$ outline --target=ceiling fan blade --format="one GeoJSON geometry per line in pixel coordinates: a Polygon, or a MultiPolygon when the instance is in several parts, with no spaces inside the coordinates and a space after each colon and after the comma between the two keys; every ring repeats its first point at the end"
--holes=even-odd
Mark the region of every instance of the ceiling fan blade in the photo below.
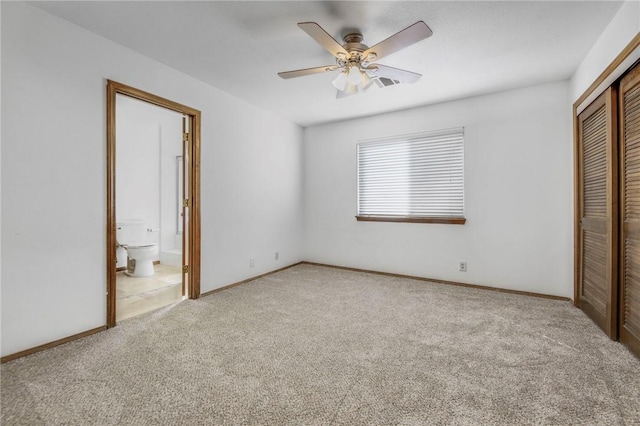
{"type": "Polygon", "coordinates": [[[401,49],[426,38],[430,37],[433,33],[429,27],[422,21],[419,21],[403,30],[393,35],[363,52],[362,57],[365,58],[371,53],[375,53],[376,57],[372,60],[376,60],[389,55],[401,49]]]}
{"type": "Polygon", "coordinates": [[[344,55],[345,59],[350,56],[348,52],[330,35],[321,27],[316,22],[303,22],[297,24],[299,27],[314,39],[335,57],[344,55]]]}
{"type": "Polygon", "coordinates": [[[292,71],[280,72],[278,74],[281,78],[286,79],[298,77],[332,71],[339,69],[339,67],[334,65],[326,65],[328,66],[323,66],[311,68],[295,70],[292,71]]]}
{"type": "Polygon", "coordinates": [[[408,83],[412,83],[418,81],[422,75],[417,73],[412,72],[396,68],[379,64],[375,64],[370,66],[371,67],[365,68],[371,73],[370,76],[377,76],[408,83]]]}

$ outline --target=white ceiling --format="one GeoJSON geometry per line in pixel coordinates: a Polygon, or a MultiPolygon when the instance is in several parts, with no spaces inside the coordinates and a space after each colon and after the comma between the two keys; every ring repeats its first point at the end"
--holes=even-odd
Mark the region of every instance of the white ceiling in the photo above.
{"type": "Polygon", "coordinates": [[[520,1],[484,2],[353,1],[339,2],[293,1],[230,1],[154,1],[127,2],[105,1],[69,2],[48,1],[29,3],[72,22],[303,126],[373,114],[569,78],[622,4],[609,1],[528,2],[520,1]],[[278,77],[276,72],[334,64],[333,57],[297,26],[296,22],[315,21],[340,42],[344,28],[354,27],[362,30],[365,44],[371,46],[419,20],[425,21],[433,31],[433,36],[380,60],[383,64],[424,74],[417,83],[379,89],[373,88],[362,94],[337,100],[331,82],[336,74],[328,73],[285,80],[278,77]]]}

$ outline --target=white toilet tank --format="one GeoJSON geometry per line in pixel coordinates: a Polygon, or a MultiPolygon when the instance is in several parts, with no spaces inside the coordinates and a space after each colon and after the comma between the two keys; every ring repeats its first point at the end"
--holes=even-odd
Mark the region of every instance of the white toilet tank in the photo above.
{"type": "Polygon", "coordinates": [[[144,222],[140,220],[134,220],[130,221],[117,222],[116,226],[116,236],[117,242],[121,245],[140,245],[140,243],[145,243],[149,242],[149,237],[144,222]]]}

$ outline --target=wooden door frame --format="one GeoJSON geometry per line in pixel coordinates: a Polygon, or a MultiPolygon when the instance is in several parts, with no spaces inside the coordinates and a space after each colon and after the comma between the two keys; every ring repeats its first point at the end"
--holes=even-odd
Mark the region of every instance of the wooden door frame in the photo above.
{"type": "Polygon", "coordinates": [[[107,169],[106,190],[107,194],[106,229],[107,300],[107,315],[106,324],[108,328],[116,326],[116,193],[115,189],[116,169],[116,96],[119,94],[133,98],[186,115],[189,120],[189,129],[192,141],[190,148],[191,159],[189,172],[190,178],[188,195],[190,212],[189,218],[188,237],[189,268],[188,279],[188,298],[197,299],[200,295],[200,236],[201,226],[200,203],[200,149],[201,111],[115,81],[107,80],[107,169]]]}

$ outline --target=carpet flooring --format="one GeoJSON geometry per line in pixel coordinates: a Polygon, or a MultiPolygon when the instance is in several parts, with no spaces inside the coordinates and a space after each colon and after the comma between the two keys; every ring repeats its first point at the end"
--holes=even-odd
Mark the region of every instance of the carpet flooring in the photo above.
{"type": "Polygon", "coordinates": [[[327,425],[451,425],[640,425],[640,362],[623,346],[608,339],[580,310],[565,302],[302,264],[198,300],[189,300],[122,322],[117,328],[1,365],[1,420],[3,425],[210,425],[214,424],[327,425]]]}

